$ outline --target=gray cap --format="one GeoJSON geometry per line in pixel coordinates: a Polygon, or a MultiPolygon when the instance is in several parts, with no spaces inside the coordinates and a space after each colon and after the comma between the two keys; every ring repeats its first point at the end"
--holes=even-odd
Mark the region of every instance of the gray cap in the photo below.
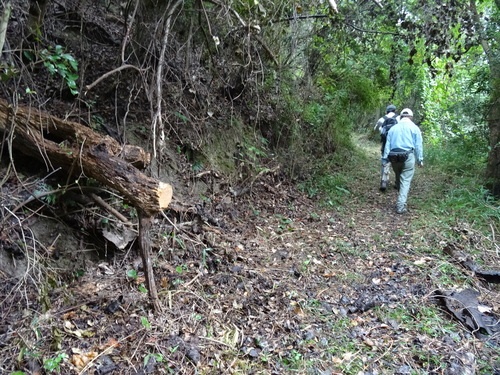
{"type": "Polygon", "coordinates": [[[396,106],[395,106],[391,104],[392,105],[388,105],[386,109],[386,113],[393,112],[397,111],[396,110],[396,106]]]}

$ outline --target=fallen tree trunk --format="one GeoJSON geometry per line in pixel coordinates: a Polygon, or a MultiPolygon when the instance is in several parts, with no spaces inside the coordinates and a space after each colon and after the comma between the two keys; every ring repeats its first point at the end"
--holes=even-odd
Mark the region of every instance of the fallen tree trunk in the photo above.
{"type": "Polygon", "coordinates": [[[117,141],[110,137],[101,135],[89,128],[76,122],[65,121],[56,117],[45,114],[32,108],[16,107],[11,106],[5,101],[0,98],[0,133],[8,134],[12,142],[12,146],[23,153],[43,160],[49,169],[54,169],[55,166],[62,167],[72,173],[79,174],[79,171],[120,192],[128,202],[148,215],[152,215],[168,207],[172,197],[172,186],[144,175],[137,167],[143,167],[149,163],[149,155],[139,148],[134,146],[121,146],[117,141]]]}
{"type": "Polygon", "coordinates": [[[136,208],[139,214],[139,244],[150,298],[156,313],[161,309],[156,288],[150,256],[150,242],[149,233],[153,215],[168,207],[174,191],[170,185],[147,176],[138,169],[150,163],[150,156],[140,148],[133,146],[122,146],[111,137],[101,135],[78,123],[63,120],[28,107],[15,107],[0,98],[0,134],[3,133],[9,144],[23,153],[43,160],[49,170],[61,167],[68,171],[68,174],[81,174],[93,178],[105,185],[115,189],[122,194],[125,200],[136,208]]]}

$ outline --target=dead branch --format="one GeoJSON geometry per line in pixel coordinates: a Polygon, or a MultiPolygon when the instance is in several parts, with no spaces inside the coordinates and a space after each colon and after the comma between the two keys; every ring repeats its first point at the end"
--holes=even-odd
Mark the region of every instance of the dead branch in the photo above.
{"type": "Polygon", "coordinates": [[[140,72],[144,71],[143,70],[133,65],[127,64],[125,64],[104,74],[93,82],[85,87],[85,94],[91,89],[97,85],[97,84],[113,74],[125,69],[134,69],[140,72]]]}
{"type": "Polygon", "coordinates": [[[120,156],[131,156],[128,151],[132,150],[133,158],[142,158],[143,165],[150,156],[143,152],[139,152],[137,147],[123,147],[111,137],[101,135],[78,123],[63,120],[43,113],[31,108],[12,108],[7,102],[0,99],[0,133],[13,133],[12,146],[25,154],[38,158],[43,154],[48,166],[60,166],[69,171],[75,164],[83,174],[117,190],[123,195],[126,201],[148,213],[153,214],[168,207],[172,196],[172,187],[168,184],[156,180],[145,175],[126,160],[121,159],[120,156]]]}
{"type": "Polygon", "coordinates": [[[150,253],[151,253],[150,231],[152,224],[152,219],[151,215],[144,212],[139,209],[138,211],[139,221],[139,233],[140,253],[142,260],[144,271],[146,284],[149,294],[150,299],[153,305],[154,311],[157,313],[161,312],[161,306],[159,300],[155,282],[150,253]]]}
{"type": "Polygon", "coordinates": [[[164,19],[164,24],[163,37],[157,72],[156,70],[155,85],[154,89],[156,101],[154,104],[155,113],[154,111],[152,122],[153,134],[153,154],[156,159],[157,153],[156,137],[158,133],[160,137],[160,148],[163,147],[165,140],[165,132],[162,117],[162,108],[161,104],[163,99],[162,94],[163,70],[165,59],[166,51],[168,44],[168,39],[170,32],[171,22],[173,14],[178,6],[184,1],[182,0],[177,0],[169,10],[164,19]]]}
{"type": "Polygon", "coordinates": [[[100,197],[94,193],[89,194],[96,203],[97,203],[106,210],[120,220],[125,224],[130,227],[133,227],[134,224],[128,220],[128,219],[115,209],[107,203],[100,197]]]}

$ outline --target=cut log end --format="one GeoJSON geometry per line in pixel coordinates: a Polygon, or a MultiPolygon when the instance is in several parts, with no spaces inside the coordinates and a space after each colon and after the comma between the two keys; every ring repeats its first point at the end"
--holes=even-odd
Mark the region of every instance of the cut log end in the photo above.
{"type": "Polygon", "coordinates": [[[160,181],[159,184],[158,189],[158,193],[159,209],[162,210],[166,209],[170,203],[172,199],[173,193],[173,189],[171,185],[160,181]]]}

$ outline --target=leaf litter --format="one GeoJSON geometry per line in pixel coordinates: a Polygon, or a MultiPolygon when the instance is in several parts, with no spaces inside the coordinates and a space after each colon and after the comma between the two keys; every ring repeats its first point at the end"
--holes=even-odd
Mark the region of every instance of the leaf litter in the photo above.
{"type": "MultiPolygon", "coordinates": [[[[499,324],[491,320],[499,311],[499,289],[475,277],[462,267],[455,283],[466,281],[466,285],[453,285],[454,290],[472,286],[488,297],[482,302],[473,301],[478,310],[464,321],[450,306],[440,310],[433,297],[443,275],[443,257],[420,251],[422,245],[447,247],[446,238],[439,233],[414,233],[410,222],[426,216],[424,212],[414,211],[410,215],[396,216],[392,214],[393,193],[382,194],[374,187],[351,187],[350,201],[337,208],[324,208],[275,174],[266,174],[245,195],[213,194],[208,202],[188,210],[167,210],[166,215],[157,217],[153,235],[153,261],[163,312],[154,317],[145,292],[143,271],[134,245],[122,246],[124,242],[116,240],[111,225],[106,226],[108,252],[95,250],[97,245],[79,237],[67,248],[68,240],[62,237],[54,245],[61,253],[57,260],[43,253],[43,247],[53,244],[53,238],[45,238],[27,226],[45,221],[44,216],[32,216],[19,228],[10,217],[8,230],[2,230],[2,268],[0,340],[0,368],[6,373],[29,370],[33,363],[41,366],[58,357],[57,370],[66,374],[206,374],[239,373],[272,374],[346,374],[475,373],[480,363],[498,369],[497,331],[484,329],[490,340],[482,340],[475,335],[479,313],[491,317],[485,324],[499,324]],[[28,245],[16,256],[10,249],[18,238],[24,238],[28,245]],[[26,270],[21,276],[11,271],[17,267],[26,270]]],[[[459,224],[462,240],[454,246],[471,247],[484,239],[465,224],[459,224]]],[[[45,232],[60,233],[64,226],[45,223],[45,232]]],[[[96,222],[90,217],[97,212],[88,210],[86,218],[79,214],[80,223],[96,222]]],[[[459,300],[460,294],[443,290],[441,294],[459,300]]]]}

